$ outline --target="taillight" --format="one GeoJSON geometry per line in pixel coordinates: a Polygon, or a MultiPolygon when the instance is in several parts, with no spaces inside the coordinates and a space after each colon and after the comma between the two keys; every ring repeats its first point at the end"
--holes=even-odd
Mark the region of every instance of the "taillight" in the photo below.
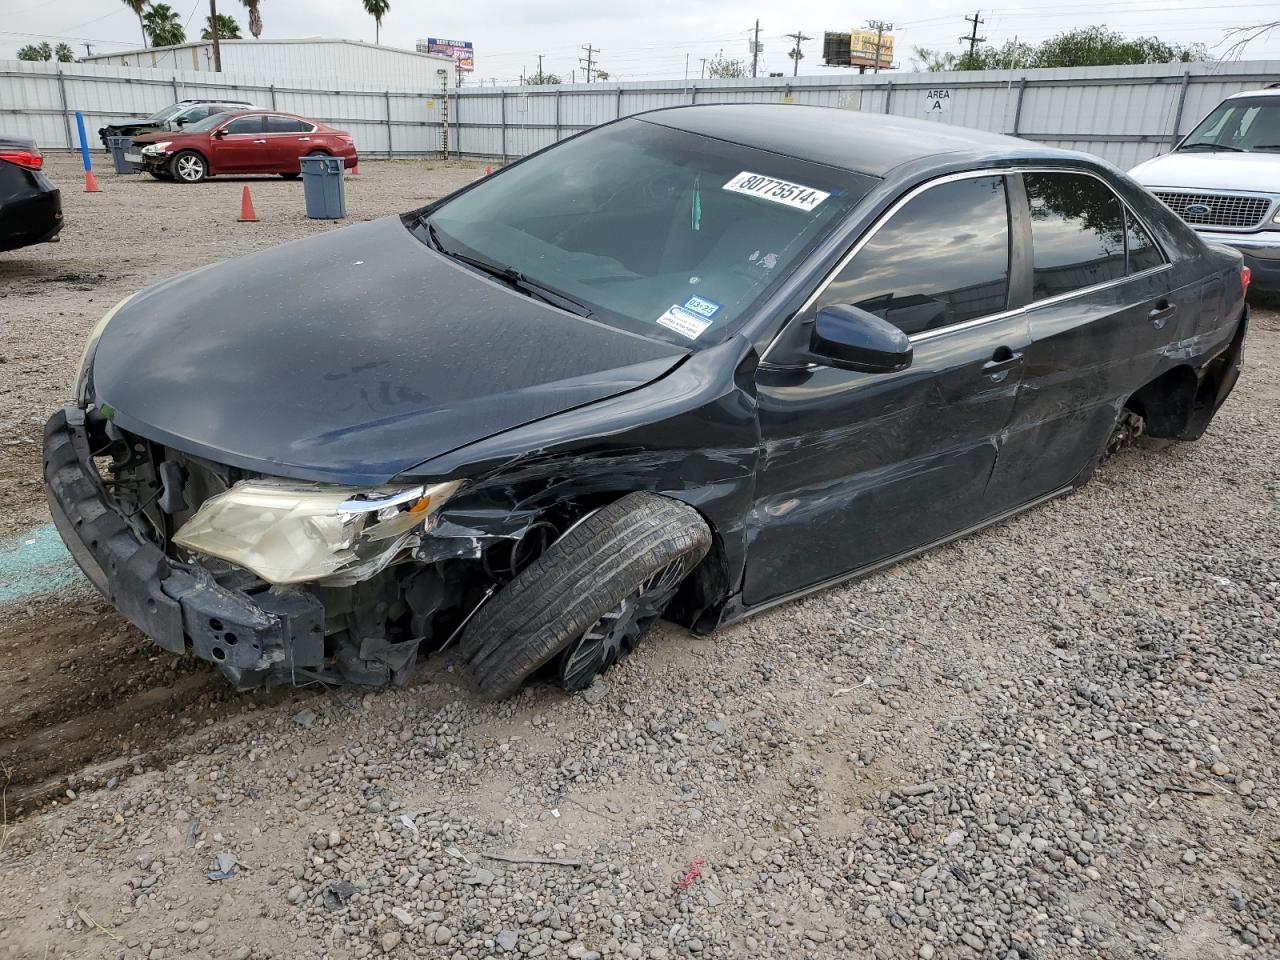
{"type": "Polygon", "coordinates": [[[36,170],[42,169],[43,157],[38,150],[30,150],[19,148],[7,148],[0,145],[0,160],[6,161],[27,169],[36,170]]]}
{"type": "Polygon", "coordinates": [[[1252,272],[1250,267],[1246,265],[1242,267],[1241,277],[1242,285],[1242,296],[1247,296],[1248,291],[1251,281],[1251,276],[1252,272]]]}

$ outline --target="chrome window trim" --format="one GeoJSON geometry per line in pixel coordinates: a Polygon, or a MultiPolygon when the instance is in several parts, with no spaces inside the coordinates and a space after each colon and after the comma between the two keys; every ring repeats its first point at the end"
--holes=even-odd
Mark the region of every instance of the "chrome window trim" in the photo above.
{"type": "MultiPolygon", "coordinates": [[[[772,339],[762,355],[760,363],[776,367],[800,367],[801,365],[770,364],[769,356],[789,325],[808,311],[843,270],[886,223],[914,198],[935,187],[962,180],[991,176],[1031,173],[1063,173],[1088,175],[1102,183],[1117,200],[1126,214],[1133,216],[1148,234],[1164,262],[1159,266],[1029,303],[1020,307],[970,319],[946,326],[907,336],[913,344],[1019,315],[1033,309],[1096,292],[1137,278],[1155,274],[1171,268],[1172,263],[1167,253],[1145,220],[1120,196],[1106,179],[1094,171],[1070,166],[1037,165],[986,168],[944,175],[916,186],[893,203],[871,226],[839,261],[772,339]]],[[[811,369],[822,365],[809,363],[801,366],[811,369]]]]}

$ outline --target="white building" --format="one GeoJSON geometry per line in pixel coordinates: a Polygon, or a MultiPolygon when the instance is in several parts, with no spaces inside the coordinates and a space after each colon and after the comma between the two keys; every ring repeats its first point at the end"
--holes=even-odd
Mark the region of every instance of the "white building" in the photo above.
{"type": "MultiPolygon", "coordinates": [[[[283,86],[292,80],[323,81],[344,90],[430,91],[440,89],[446,81],[451,89],[458,85],[453,61],[448,57],[348,40],[315,38],[286,40],[264,39],[220,40],[221,71],[239,76],[271,78],[283,86]]],[[[95,55],[82,58],[82,63],[206,72],[213,70],[213,41],[196,41],[178,45],[95,55]]]]}

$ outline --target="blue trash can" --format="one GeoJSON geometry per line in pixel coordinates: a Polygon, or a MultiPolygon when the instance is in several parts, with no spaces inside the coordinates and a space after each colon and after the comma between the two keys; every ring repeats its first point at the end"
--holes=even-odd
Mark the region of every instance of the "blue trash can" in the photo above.
{"type": "Polygon", "coordinates": [[[132,174],[141,171],[141,163],[128,160],[125,155],[131,151],[132,137],[111,136],[107,138],[109,148],[113,161],[115,173],[120,174],[132,174]]]}
{"type": "Polygon", "coordinates": [[[307,217],[314,219],[345,219],[345,200],[344,159],[326,156],[304,156],[300,160],[307,217]]]}

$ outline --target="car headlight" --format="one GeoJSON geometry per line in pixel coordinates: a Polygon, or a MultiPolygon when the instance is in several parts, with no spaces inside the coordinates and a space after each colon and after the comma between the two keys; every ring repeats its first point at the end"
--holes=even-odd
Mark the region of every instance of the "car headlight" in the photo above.
{"type": "Polygon", "coordinates": [[[1275,215],[1273,216],[1272,223],[1275,224],[1280,224],[1280,205],[1278,205],[1275,215]]]}
{"type": "Polygon", "coordinates": [[[89,402],[88,391],[91,370],[98,343],[106,327],[112,318],[131,300],[134,295],[130,295],[113,306],[99,319],[88,335],[81,356],[73,386],[73,395],[75,403],[82,409],[86,408],[89,402]]]}
{"type": "Polygon", "coordinates": [[[158,155],[166,152],[171,145],[171,141],[163,141],[144,146],[141,152],[146,155],[158,155]]]}
{"type": "Polygon", "coordinates": [[[215,557],[248,569],[269,583],[279,585],[333,578],[355,582],[373,575],[393,560],[430,523],[433,514],[462,485],[460,480],[427,485],[379,488],[374,490],[276,479],[260,479],[236,483],[229,490],[208,499],[174,536],[174,542],[190,551],[215,557]]]}

